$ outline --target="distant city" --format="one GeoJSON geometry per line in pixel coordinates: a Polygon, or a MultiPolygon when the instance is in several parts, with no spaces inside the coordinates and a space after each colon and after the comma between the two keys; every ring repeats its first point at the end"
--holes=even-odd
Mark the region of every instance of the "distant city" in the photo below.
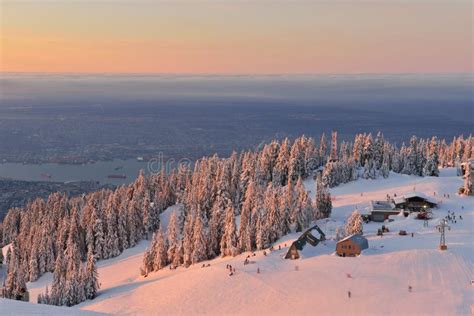
{"type": "Polygon", "coordinates": [[[79,164],[120,159],[152,158],[161,153],[170,158],[178,159],[183,158],[195,159],[216,153],[226,157],[234,150],[251,149],[272,139],[293,138],[303,134],[314,137],[337,130],[341,139],[350,138],[356,133],[382,131],[387,138],[400,144],[414,134],[424,138],[433,135],[449,139],[456,135],[472,131],[473,107],[471,97],[472,75],[426,76],[419,75],[349,76],[260,76],[255,77],[183,76],[131,76],[2,74],[0,84],[5,90],[0,100],[0,162],[79,164]]]}

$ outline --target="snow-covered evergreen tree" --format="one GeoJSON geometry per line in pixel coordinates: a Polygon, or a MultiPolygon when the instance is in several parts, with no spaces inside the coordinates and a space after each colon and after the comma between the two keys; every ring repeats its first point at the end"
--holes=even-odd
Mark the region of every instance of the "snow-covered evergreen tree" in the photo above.
{"type": "Polygon", "coordinates": [[[24,268],[21,264],[20,257],[16,240],[12,243],[11,251],[9,257],[6,276],[3,287],[1,292],[1,296],[5,298],[17,300],[28,300],[28,293],[26,285],[25,277],[26,277],[24,268]]]}
{"type": "Polygon", "coordinates": [[[305,172],[304,152],[301,145],[300,141],[295,141],[291,149],[290,158],[288,166],[288,176],[289,180],[296,184],[299,178],[304,176],[305,172]]]}
{"type": "Polygon", "coordinates": [[[207,234],[204,222],[205,222],[204,215],[202,211],[198,211],[194,224],[193,229],[193,239],[194,243],[191,261],[194,264],[204,260],[208,260],[207,251],[207,247],[208,243],[207,234]]]}
{"type": "Polygon", "coordinates": [[[167,244],[161,225],[156,233],[155,231],[153,245],[153,271],[157,271],[163,268],[168,264],[167,244]]]}
{"type": "Polygon", "coordinates": [[[420,169],[419,171],[419,160],[420,156],[418,152],[418,139],[414,136],[413,136],[410,141],[410,146],[407,150],[407,153],[403,168],[402,173],[410,175],[421,175],[420,169]]]}
{"type": "Polygon", "coordinates": [[[438,142],[436,138],[437,137],[433,137],[430,142],[429,144],[428,151],[428,156],[426,162],[423,169],[423,175],[426,176],[438,176],[439,174],[438,165],[439,167],[438,150],[438,142]]]}
{"type": "Polygon", "coordinates": [[[301,177],[297,182],[296,189],[296,201],[295,206],[292,210],[292,212],[290,215],[291,222],[296,232],[300,232],[308,226],[311,220],[311,212],[312,214],[311,204],[309,199],[308,194],[302,183],[301,177]]]}
{"type": "Polygon", "coordinates": [[[359,210],[354,210],[349,217],[346,222],[345,230],[346,234],[347,235],[358,234],[362,234],[363,232],[363,221],[362,217],[358,211],[359,210]]]}
{"type": "Polygon", "coordinates": [[[110,258],[118,256],[120,253],[118,231],[118,221],[117,217],[118,213],[118,206],[119,208],[118,202],[116,199],[115,194],[111,194],[109,198],[108,206],[106,212],[106,223],[107,231],[105,245],[105,258],[110,258]]]}
{"type": "Polygon", "coordinates": [[[225,218],[224,233],[221,242],[221,256],[235,256],[240,253],[238,243],[237,235],[237,231],[235,221],[234,209],[232,205],[229,205],[226,210],[225,214],[225,218]]]}
{"type": "Polygon", "coordinates": [[[363,177],[366,179],[375,179],[376,177],[376,172],[374,164],[374,161],[371,159],[366,159],[364,165],[364,172],[363,177]]]}
{"type": "MultiPolygon", "coordinates": [[[[324,184],[322,180],[321,174],[318,174],[316,184],[316,199],[315,197],[316,208],[318,211],[319,216],[323,217],[321,218],[329,218],[332,210],[332,203],[331,196],[328,189],[327,188],[324,184]]],[[[316,219],[318,218],[317,216],[316,219]]]]}
{"type": "Polygon", "coordinates": [[[183,262],[185,266],[187,266],[191,265],[192,261],[192,256],[194,244],[193,239],[193,228],[194,218],[193,214],[187,214],[185,221],[183,232],[182,246],[183,250],[183,262]]]}
{"type": "Polygon", "coordinates": [[[473,195],[473,190],[472,173],[469,169],[464,176],[464,181],[463,185],[462,192],[464,195],[473,195]]]}
{"type": "Polygon", "coordinates": [[[97,295],[97,293],[100,288],[100,284],[98,278],[98,274],[96,266],[95,257],[92,251],[89,249],[87,256],[87,262],[85,267],[83,270],[84,290],[86,299],[94,299],[97,295]]]}
{"type": "Polygon", "coordinates": [[[282,236],[281,227],[281,222],[278,197],[278,192],[273,186],[271,182],[267,187],[264,198],[264,203],[263,207],[265,215],[263,219],[261,214],[257,213],[261,217],[257,217],[256,226],[256,232],[258,233],[260,228],[266,230],[265,234],[268,234],[267,238],[268,242],[272,243],[278,239],[282,236]],[[261,222],[259,227],[258,221],[261,222]]]}
{"type": "Polygon", "coordinates": [[[269,226],[266,222],[264,218],[265,218],[265,214],[256,213],[256,218],[257,216],[256,225],[256,247],[259,251],[260,250],[267,248],[270,244],[269,231],[269,226]]]}
{"type": "Polygon", "coordinates": [[[290,158],[290,149],[289,140],[286,138],[282,143],[280,147],[279,153],[273,170],[273,175],[272,180],[275,185],[284,186],[288,183],[288,166],[290,158]]]}
{"type": "Polygon", "coordinates": [[[179,252],[180,244],[180,230],[179,226],[178,217],[175,210],[171,216],[169,221],[167,233],[168,249],[167,253],[168,261],[176,267],[181,263],[181,257],[179,252]]]}
{"type": "Polygon", "coordinates": [[[244,202],[242,206],[240,222],[239,237],[239,246],[242,251],[252,251],[254,228],[254,220],[252,220],[252,214],[257,207],[256,206],[258,202],[259,197],[257,193],[256,183],[250,180],[245,196],[244,202]]]}

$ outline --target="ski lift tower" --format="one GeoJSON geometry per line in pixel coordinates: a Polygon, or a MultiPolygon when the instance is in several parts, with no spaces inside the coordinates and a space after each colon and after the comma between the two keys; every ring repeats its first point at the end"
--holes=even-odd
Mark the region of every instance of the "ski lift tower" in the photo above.
{"type": "Polygon", "coordinates": [[[440,224],[436,226],[438,230],[439,230],[441,234],[440,238],[440,242],[439,249],[442,250],[447,250],[447,246],[445,240],[445,231],[447,227],[449,231],[450,230],[450,226],[447,224],[447,220],[446,219],[442,219],[440,224]]]}

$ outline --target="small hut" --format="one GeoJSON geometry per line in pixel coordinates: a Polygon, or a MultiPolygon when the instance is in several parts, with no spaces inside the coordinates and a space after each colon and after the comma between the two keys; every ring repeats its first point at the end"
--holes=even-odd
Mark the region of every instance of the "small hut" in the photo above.
{"type": "Polygon", "coordinates": [[[294,242],[291,245],[285,257],[285,259],[289,259],[293,260],[298,259],[300,258],[298,250],[300,251],[303,249],[305,242],[302,242],[304,241],[298,239],[294,242]]]}
{"type": "Polygon", "coordinates": [[[292,260],[300,258],[298,251],[302,251],[307,242],[314,247],[318,245],[320,241],[325,241],[325,235],[323,231],[316,225],[314,225],[303,233],[297,240],[292,243],[284,259],[292,259],[292,260]]]}
{"type": "Polygon", "coordinates": [[[360,255],[363,250],[368,248],[368,240],[363,236],[359,234],[353,234],[337,242],[336,247],[336,253],[340,256],[344,257],[348,256],[352,257],[360,255]]]}

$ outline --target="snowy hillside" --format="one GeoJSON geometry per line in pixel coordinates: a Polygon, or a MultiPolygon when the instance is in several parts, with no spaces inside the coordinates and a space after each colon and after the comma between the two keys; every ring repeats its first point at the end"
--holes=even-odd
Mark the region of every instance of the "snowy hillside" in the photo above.
{"type": "MultiPolygon", "coordinates": [[[[249,252],[235,257],[220,258],[204,262],[208,267],[202,267],[202,263],[186,268],[180,267],[175,270],[164,269],[144,277],[140,276],[139,270],[148,242],[143,242],[115,258],[98,262],[101,289],[97,298],[72,307],[71,311],[85,310],[105,313],[150,315],[163,314],[340,314],[467,315],[471,313],[473,298],[474,245],[473,240],[474,198],[455,195],[462,182],[461,178],[456,176],[454,169],[443,169],[439,178],[433,177],[420,178],[392,173],[388,179],[360,180],[331,189],[334,207],[331,218],[317,222],[330,240],[335,236],[335,230],[355,208],[363,210],[372,199],[384,199],[387,194],[404,194],[415,189],[437,199],[440,204],[427,228],[423,226],[423,222],[412,217],[394,217],[394,221],[387,224],[391,232],[381,237],[375,234],[382,223],[370,223],[364,226],[364,235],[369,239],[369,248],[356,258],[344,258],[334,255],[335,241],[329,240],[315,247],[308,245],[302,252],[302,259],[293,261],[283,259],[288,247],[299,234],[289,234],[274,244],[276,250],[265,256],[261,250],[249,258],[251,263],[244,267],[243,263],[249,252]],[[439,219],[447,215],[449,209],[465,219],[450,224],[452,229],[447,232],[448,251],[438,251],[439,235],[435,227],[439,219]],[[235,276],[229,276],[226,267],[229,263],[236,268],[235,276]],[[399,229],[407,230],[409,236],[398,236],[399,229]],[[445,198],[443,194],[449,194],[451,198],[445,198]],[[409,286],[413,288],[412,292],[407,291],[409,286]],[[348,299],[348,290],[352,295],[348,299]]],[[[31,301],[35,301],[37,295],[51,280],[51,274],[46,274],[36,282],[28,284],[31,301]]],[[[164,227],[172,210],[168,209],[162,216],[164,227]]],[[[310,180],[305,183],[307,189],[314,192],[314,182],[310,180]]],[[[2,300],[0,307],[6,306],[2,300]]]]}
{"type": "Polygon", "coordinates": [[[76,309],[73,310],[66,307],[59,307],[47,305],[30,304],[23,302],[7,299],[0,298],[0,314],[4,316],[31,315],[40,316],[38,315],[51,316],[60,316],[64,315],[73,316],[97,316],[104,315],[106,314],[89,311],[85,311],[76,309]]]}

